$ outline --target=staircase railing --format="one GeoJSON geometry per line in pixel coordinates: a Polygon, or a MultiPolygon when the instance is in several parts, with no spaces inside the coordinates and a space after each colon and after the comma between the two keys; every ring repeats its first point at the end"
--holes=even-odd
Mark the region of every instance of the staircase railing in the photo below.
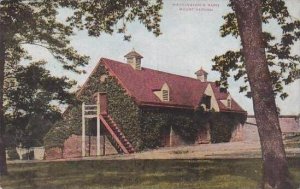
{"type": "Polygon", "coordinates": [[[124,145],[120,140],[119,138],[112,129],[105,119],[102,115],[100,115],[100,119],[105,127],[113,137],[114,139],[126,155],[127,154],[129,153],[125,146],[124,145]]]}

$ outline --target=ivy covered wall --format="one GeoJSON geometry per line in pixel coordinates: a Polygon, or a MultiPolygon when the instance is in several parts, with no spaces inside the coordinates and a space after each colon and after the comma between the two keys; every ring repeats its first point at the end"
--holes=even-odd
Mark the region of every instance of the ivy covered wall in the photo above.
{"type": "Polygon", "coordinates": [[[194,141],[196,137],[197,133],[196,134],[197,128],[195,124],[193,124],[193,111],[189,110],[182,110],[154,108],[143,108],[141,111],[141,128],[143,135],[143,140],[142,147],[143,149],[148,148],[153,148],[161,146],[161,140],[163,136],[164,130],[170,132],[171,126],[173,130],[182,137],[185,141],[190,142],[194,141]]]}
{"type": "MultiPolygon", "coordinates": [[[[81,116],[81,106],[82,102],[89,104],[94,104],[95,102],[93,98],[93,95],[98,92],[106,92],[108,101],[108,111],[111,116],[121,129],[127,138],[133,145],[136,149],[140,149],[141,139],[141,132],[139,119],[139,115],[140,111],[138,107],[131,98],[131,97],[127,95],[125,90],[120,86],[115,78],[108,75],[108,74],[103,65],[101,65],[91,77],[90,75],[89,81],[85,85],[85,87],[80,96],[77,105],[69,108],[68,112],[64,115],[64,119],[56,123],[53,127],[47,134],[44,139],[46,147],[62,147],[64,142],[67,138],[73,134],[81,135],[81,116]],[[100,82],[100,75],[104,75],[108,76],[103,82],[100,82]]],[[[88,132],[88,129],[85,130],[88,132]]]]}
{"type": "Polygon", "coordinates": [[[149,148],[154,148],[162,145],[161,144],[162,134],[164,133],[164,129],[168,131],[170,127],[179,135],[184,139],[186,143],[194,144],[197,137],[198,132],[201,128],[205,128],[208,122],[210,127],[211,141],[213,143],[228,142],[230,141],[232,132],[236,125],[245,121],[246,116],[241,114],[233,113],[205,112],[199,109],[194,111],[193,110],[171,109],[154,109],[144,108],[141,112],[141,127],[143,135],[142,149],[149,148]]]}
{"type": "Polygon", "coordinates": [[[246,115],[239,114],[235,113],[224,113],[212,112],[209,116],[209,121],[211,132],[210,131],[211,137],[211,141],[212,143],[229,142],[231,138],[232,133],[235,126],[241,123],[243,124],[244,123],[246,119],[246,115]]]}
{"type": "Polygon", "coordinates": [[[140,110],[131,98],[131,97],[125,94],[126,91],[117,83],[116,79],[112,77],[108,77],[107,82],[108,86],[106,90],[107,91],[108,105],[108,113],[113,119],[117,124],[124,134],[134,147],[137,150],[141,149],[141,143],[142,137],[139,118],[140,114],[140,110]]]}
{"type": "Polygon", "coordinates": [[[54,125],[46,135],[44,138],[44,143],[46,148],[58,147],[63,148],[64,142],[67,138],[73,134],[77,135],[81,135],[81,106],[75,106],[71,108],[69,113],[65,116],[63,120],[59,121],[55,124],[54,125]]]}

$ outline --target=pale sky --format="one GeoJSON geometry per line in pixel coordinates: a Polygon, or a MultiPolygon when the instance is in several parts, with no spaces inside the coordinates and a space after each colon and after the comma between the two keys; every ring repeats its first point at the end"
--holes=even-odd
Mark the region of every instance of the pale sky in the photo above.
{"type": "MultiPolygon", "coordinates": [[[[72,45],[81,53],[90,56],[90,64],[84,68],[88,73],[84,75],[79,75],[63,70],[51,54],[44,49],[32,46],[28,46],[29,51],[33,56],[35,60],[44,59],[51,63],[47,67],[51,70],[53,74],[59,76],[66,75],[75,80],[81,85],[86,79],[101,57],[125,62],[124,55],[134,48],[138,52],[143,55],[142,66],[168,72],[191,77],[195,77],[194,72],[198,70],[201,66],[209,73],[208,80],[213,81],[218,79],[219,73],[210,70],[213,63],[211,60],[215,55],[220,55],[230,49],[234,50],[239,49],[240,41],[232,37],[221,38],[219,29],[223,22],[222,16],[231,10],[227,6],[228,0],[164,0],[164,6],[162,12],[161,30],[163,34],[156,38],[152,33],[148,32],[144,26],[138,22],[132,23],[129,27],[128,31],[132,36],[131,42],[123,41],[123,35],[117,34],[110,35],[104,34],[97,38],[89,37],[86,32],[78,32],[72,39],[72,45]],[[192,11],[178,9],[186,7],[181,3],[190,4],[198,4],[192,11]],[[207,4],[216,4],[210,9],[207,4]],[[205,7],[201,6],[205,3],[205,7]]],[[[285,88],[290,96],[284,101],[277,99],[277,104],[281,110],[281,114],[300,114],[300,81],[299,80],[285,88]]],[[[240,83],[236,82],[231,79],[229,83],[229,91],[233,97],[249,114],[253,114],[252,101],[238,92],[240,83]]],[[[290,12],[295,18],[300,18],[300,2],[297,0],[289,0],[287,3],[290,12]]],[[[278,31],[275,25],[266,27],[269,30],[278,31]]],[[[300,52],[299,42],[294,50],[300,52]]],[[[61,17],[68,13],[62,12],[61,17]]]]}

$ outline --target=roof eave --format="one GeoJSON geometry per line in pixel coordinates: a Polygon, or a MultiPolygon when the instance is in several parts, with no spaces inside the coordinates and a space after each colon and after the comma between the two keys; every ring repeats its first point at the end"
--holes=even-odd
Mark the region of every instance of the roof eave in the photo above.
{"type": "Polygon", "coordinates": [[[138,104],[139,106],[144,107],[162,107],[169,108],[184,109],[194,110],[194,107],[192,106],[183,105],[173,104],[169,104],[157,102],[158,103],[150,102],[144,102],[140,101],[138,104]]]}
{"type": "Polygon", "coordinates": [[[233,110],[225,109],[221,109],[220,112],[234,113],[238,113],[247,114],[247,111],[241,110],[233,110]]]}

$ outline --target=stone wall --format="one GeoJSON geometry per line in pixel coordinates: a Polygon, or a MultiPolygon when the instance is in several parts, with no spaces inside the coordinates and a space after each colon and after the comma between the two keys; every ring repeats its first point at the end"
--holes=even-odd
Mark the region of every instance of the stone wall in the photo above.
{"type": "MultiPolygon", "coordinates": [[[[63,148],[58,148],[58,147],[47,149],[46,152],[45,158],[48,159],[59,159],[63,158],[67,159],[72,158],[81,157],[82,153],[82,149],[81,136],[75,135],[71,135],[64,143],[64,144],[63,148]]],[[[117,154],[117,153],[116,149],[115,149],[107,138],[108,137],[101,136],[100,141],[100,155],[108,155],[117,154]],[[104,143],[104,139],[105,141],[105,146],[104,143]]],[[[89,140],[89,138],[90,137],[86,136],[86,156],[96,156],[96,151],[97,147],[96,144],[96,138],[95,136],[91,136],[89,140]]]]}
{"type": "MultiPolygon", "coordinates": [[[[300,127],[299,120],[299,116],[291,115],[280,115],[279,117],[280,127],[283,134],[283,137],[288,135],[292,135],[295,133],[300,133],[300,127]]],[[[249,115],[247,118],[247,120],[243,127],[243,129],[242,131],[244,135],[245,136],[244,141],[252,142],[258,142],[259,140],[258,130],[257,129],[255,117],[253,115],[249,115]]]]}

